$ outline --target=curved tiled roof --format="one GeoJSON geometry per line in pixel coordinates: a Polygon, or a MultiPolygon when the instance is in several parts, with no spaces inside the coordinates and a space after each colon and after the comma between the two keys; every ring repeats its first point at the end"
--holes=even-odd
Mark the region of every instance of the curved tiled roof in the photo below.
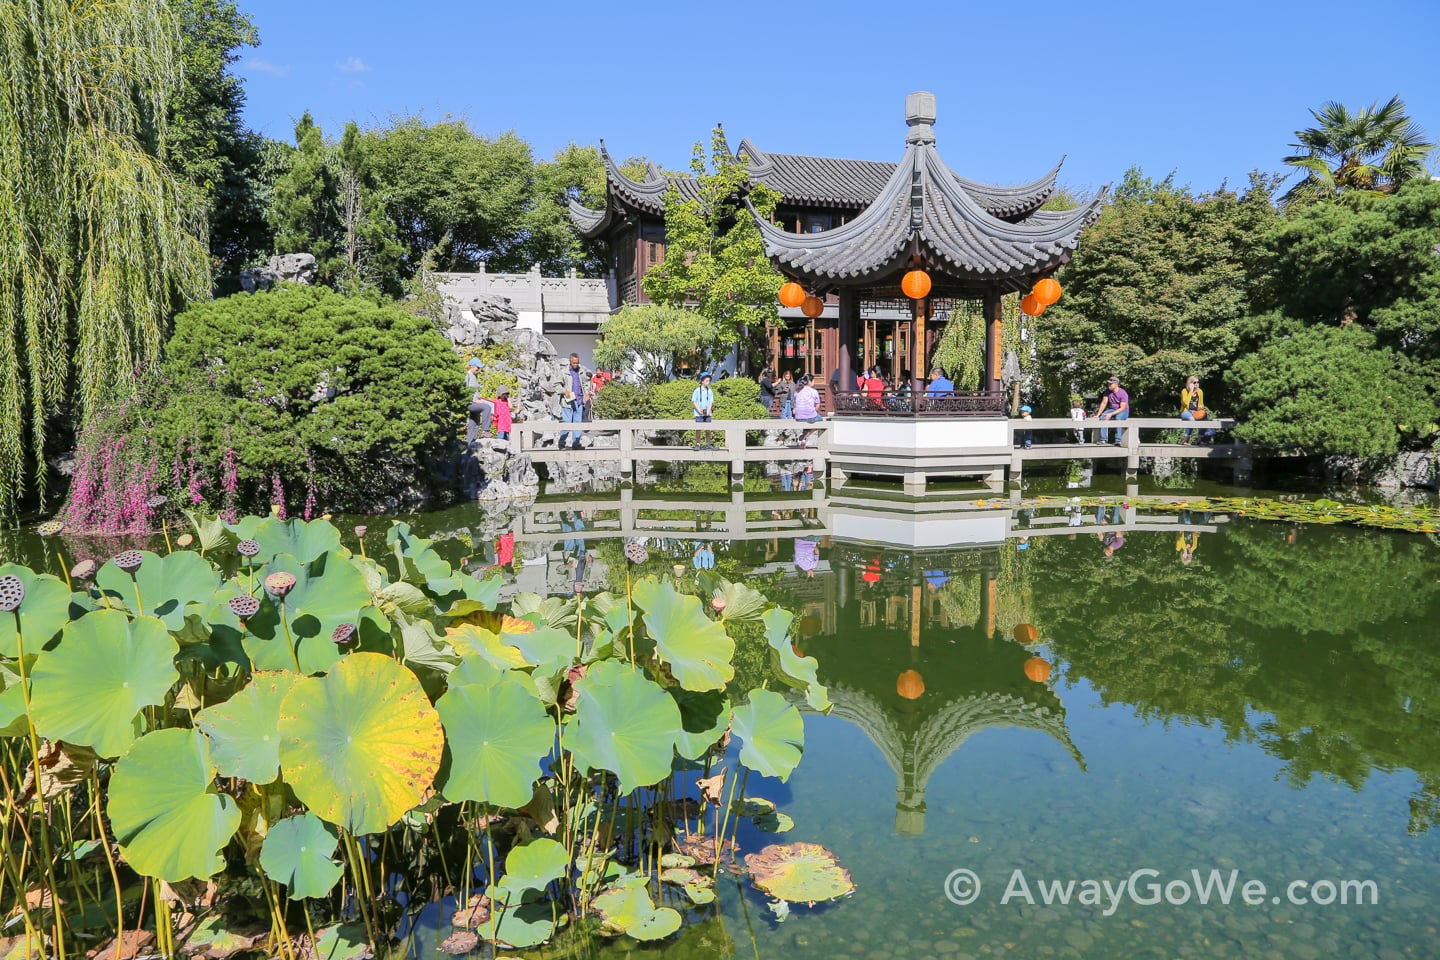
{"type": "Polygon", "coordinates": [[[917,254],[947,278],[963,281],[1013,281],[1016,287],[1035,275],[1052,270],[1067,260],[1077,244],[1079,231],[1098,215],[1105,191],[1086,206],[1057,217],[1035,216],[1017,223],[1002,219],[987,210],[941,160],[931,139],[910,143],[883,190],[863,212],[841,227],[819,233],[797,234],[775,226],[750,209],[766,243],[767,254],[780,270],[818,286],[884,280],[917,254]]]}

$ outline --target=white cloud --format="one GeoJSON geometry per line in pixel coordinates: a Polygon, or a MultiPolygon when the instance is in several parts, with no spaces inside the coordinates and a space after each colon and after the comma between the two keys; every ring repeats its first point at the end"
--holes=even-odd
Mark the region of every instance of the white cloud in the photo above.
{"type": "Polygon", "coordinates": [[[288,75],[291,69],[289,65],[278,65],[261,58],[251,57],[244,60],[244,66],[249,70],[281,77],[288,75]]]}
{"type": "Polygon", "coordinates": [[[342,62],[337,65],[337,69],[344,73],[362,73],[371,71],[371,67],[358,57],[352,56],[347,58],[342,62]]]}

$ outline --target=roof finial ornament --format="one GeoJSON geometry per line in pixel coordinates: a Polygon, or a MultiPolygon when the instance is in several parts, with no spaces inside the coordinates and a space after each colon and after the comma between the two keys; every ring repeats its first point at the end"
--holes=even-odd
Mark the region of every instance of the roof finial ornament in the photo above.
{"type": "Polygon", "coordinates": [[[906,121],[909,128],[906,138],[906,144],[934,144],[935,140],[933,125],[936,120],[936,100],[933,93],[921,91],[908,94],[905,101],[906,121]]]}

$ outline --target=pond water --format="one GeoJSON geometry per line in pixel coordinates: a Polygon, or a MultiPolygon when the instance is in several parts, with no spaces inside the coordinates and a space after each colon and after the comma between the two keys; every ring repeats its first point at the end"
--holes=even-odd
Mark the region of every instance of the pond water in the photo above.
{"type": "MultiPolygon", "coordinates": [[[[554,594],[610,588],[625,533],[648,525],[650,555],[692,577],[699,566],[744,579],[799,617],[803,653],[817,657],[834,709],[828,716],[807,713],[805,758],[788,783],[750,779],[748,792],[775,801],[796,827],[779,838],[742,824],[739,845],[748,853],[774,841],[814,841],[834,851],[856,881],[852,897],[777,917],[743,878],[721,880],[719,899],[666,943],[594,942],[583,952],[688,957],[1275,957],[1434,957],[1440,944],[1440,788],[1440,548],[1426,536],[1248,521],[1236,516],[1151,510],[1119,489],[1104,506],[1056,500],[978,509],[982,495],[908,502],[858,492],[749,494],[744,502],[564,494],[504,519],[468,507],[413,519],[426,535],[464,532],[452,547],[475,571],[498,566],[512,588],[554,594]]],[[[433,957],[450,910],[427,909],[411,943],[414,956],[433,957]]],[[[12,560],[53,548],[11,535],[1,546],[12,560]]],[[[384,524],[370,518],[368,539],[381,546],[384,524]]]]}

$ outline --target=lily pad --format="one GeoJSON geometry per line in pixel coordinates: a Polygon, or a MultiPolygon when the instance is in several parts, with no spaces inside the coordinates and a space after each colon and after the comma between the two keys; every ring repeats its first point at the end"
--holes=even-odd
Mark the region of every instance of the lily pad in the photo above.
{"type": "Polygon", "coordinates": [[[324,928],[317,932],[316,947],[314,952],[315,960],[359,960],[372,954],[363,925],[355,923],[343,923],[324,928]]]}
{"type": "Polygon", "coordinates": [[[680,594],[672,584],[648,576],[633,586],[632,594],[635,604],[644,611],[644,622],[662,660],[666,662],[682,687],[691,691],[723,690],[734,675],[732,660],[736,646],[721,624],[706,616],[697,597],[680,594]]]}
{"type": "Polygon", "coordinates": [[[224,702],[204,709],[195,718],[195,726],[210,738],[216,765],[221,775],[241,778],[257,784],[268,784],[279,776],[279,741],[278,724],[282,701],[300,677],[292,673],[266,671],[254,674],[250,683],[224,702]]]}
{"type": "Polygon", "coordinates": [[[279,755],[282,773],[298,799],[325,820],[356,834],[378,832],[396,821],[422,800],[438,769],[444,744],[441,722],[414,673],[384,655],[358,652],[343,658],[326,677],[300,679],[282,702],[278,729],[281,736],[279,755]]]}
{"type": "Polygon", "coordinates": [[[794,828],[794,822],[792,818],[783,812],[773,810],[753,817],[752,821],[756,828],[767,833],[781,833],[788,832],[794,828]]]}
{"type": "Polygon", "coordinates": [[[756,797],[748,797],[746,798],[738,798],[732,802],[731,809],[737,816],[751,818],[775,812],[777,806],[774,802],[767,799],[756,797]]]}
{"type": "Polygon", "coordinates": [[[676,932],[681,926],[681,915],[669,907],[656,907],[643,883],[615,885],[600,894],[592,901],[592,908],[602,921],[601,933],[612,935],[623,934],[642,941],[660,940],[676,932]]]}
{"type": "Polygon", "coordinates": [[[674,701],[662,688],[628,666],[613,660],[595,663],[576,688],[578,696],[572,729],[567,729],[565,742],[581,769],[605,769],[617,775],[622,794],[638,787],[658,783],[670,775],[675,743],[681,727],[680,712],[674,701]]]}
{"type": "MultiPolygon", "coordinates": [[[[297,657],[302,673],[311,674],[327,670],[341,658],[343,651],[330,639],[335,629],[343,624],[358,624],[367,616],[380,617],[371,605],[371,596],[364,575],[349,558],[338,552],[327,552],[307,563],[287,554],[278,555],[269,566],[257,574],[257,582],[274,573],[288,573],[296,577],[296,584],[285,598],[283,608],[289,635],[280,623],[281,604],[265,592],[260,610],[246,621],[245,649],[257,670],[294,670],[297,657]],[[291,653],[290,644],[295,647],[295,657],[291,653]]],[[[362,645],[366,629],[361,623],[362,645]]],[[[383,632],[388,633],[389,625],[384,623],[383,632]]]]}
{"type": "Polygon", "coordinates": [[[260,856],[260,866],[270,879],[285,885],[290,899],[299,900],[327,895],[342,875],[343,867],[333,859],[339,840],[337,831],[312,813],[307,812],[302,815],[290,817],[273,824],[267,833],[260,856]]]}
{"type": "Polygon", "coordinates": [[[187,608],[191,603],[207,603],[221,583],[221,577],[214,567],[196,552],[178,551],[163,557],[142,550],[143,562],[133,578],[112,561],[105,563],[96,574],[96,584],[104,595],[123,604],[130,611],[161,619],[169,630],[179,630],[184,625],[187,608]]]}
{"type": "Polygon", "coordinates": [[[311,562],[328,552],[342,550],[340,531],[328,521],[321,519],[309,521],[298,519],[281,520],[276,517],[261,517],[247,516],[230,527],[238,539],[256,541],[261,549],[253,561],[265,564],[278,555],[287,554],[302,564],[311,562]]]}
{"type": "Polygon", "coordinates": [[[756,887],[773,898],[790,902],[814,903],[835,899],[853,892],[854,884],[848,871],[840,865],[834,854],[824,847],[816,844],[800,842],[786,845],[769,845],[757,853],[745,855],[745,862],[756,887]]]}
{"type": "Polygon", "coordinates": [[[233,799],[214,790],[215,771],[206,737],[196,730],[163,729],[142,737],[116,765],[110,784],[108,811],[122,854],[136,873],[169,881],[209,877],[224,868],[224,860],[219,853],[240,825],[240,812],[233,799]]]}
{"type": "Polygon", "coordinates": [[[498,941],[501,945],[521,949],[539,945],[550,939],[554,932],[555,925],[552,919],[552,908],[550,904],[535,902],[505,907],[495,906],[487,919],[476,926],[475,932],[481,939],[498,941]]]}
{"type": "MultiPolygon", "coordinates": [[[[53,576],[35,573],[26,567],[8,563],[0,565],[0,576],[17,576],[24,586],[24,599],[18,608],[21,637],[25,643],[27,654],[37,654],[69,622],[71,592],[64,582],[53,576]]],[[[0,614],[0,656],[15,660],[19,654],[14,613],[0,614]]]]}
{"type": "Polygon", "coordinates": [[[519,894],[529,891],[542,891],[551,883],[566,877],[570,871],[570,858],[563,844],[548,838],[540,838],[523,845],[512,848],[505,860],[505,873],[497,887],[497,893],[506,894],[503,898],[496,898],[499,902],[515,903],[520,900],[519,894]]]}
{"type": "Polygon", "coordinates": [[[774,776],[785,782],[799,763],[803,751],[804,737],[803,719],[794,705],[777,693],[757,689],[750,692],[749,702],[734,710],[731,727],[742,743],[739,759],[742,764],[766,776],[774,776]]]}
{"type": "MultiPolygon", "coordinates": [[[[453,685],[435,704],[446,733],[451,766],[440,788],[447,799],[454,801],[472,800],[505,807],[520,807],[532,798],[532,786],[541,772],[541,762],[554,746],[557,728],[532,690],[519,680],[476,658],[471,658],[496,674],[494,682],[453,685]]],[[[472,666],[471,676],[480,668],[472,666]]]]}
{"type": "Polygon", "coordinates": [[[172,663],[177,647],[162,621],[148,616],[131,620],[122,610],[96,611],[66,625],[59,645],[37,657],[31,676],[32,716],[38,731],[47,738],[93,747],[103,758],[122,755],[136,739],[138,714],[144,707],[160,704],[178,676],[172,663]]]}

